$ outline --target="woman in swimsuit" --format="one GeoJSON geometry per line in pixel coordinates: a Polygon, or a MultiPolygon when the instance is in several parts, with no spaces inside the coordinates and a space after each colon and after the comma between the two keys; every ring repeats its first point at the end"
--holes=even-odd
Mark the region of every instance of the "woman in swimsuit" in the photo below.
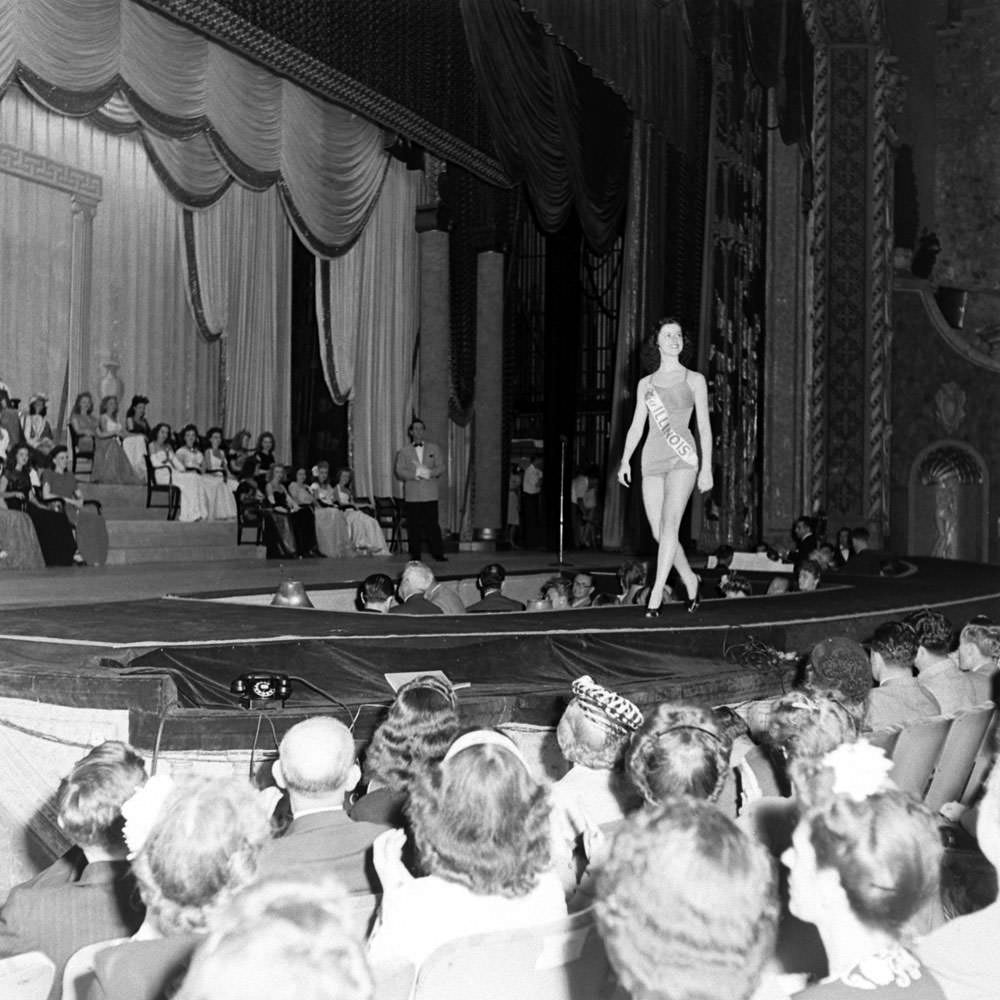
{"type": "Polygon", "coordinates": [[[700,580],[691,569],[678,537],[681,520],[696,483],[701,492],[711,491],[713,484],[711,467],[712,441],[708,413],[707,386],[704,376],[685,367],[679,359],[685,347],[683,331],[677,319],[665,318],[657,323],[655,337],[642,348],[645,367],[655,370],[639,380],[634,416],[628,431],[617,480],[628,488],[631,478],[630,459],[641,438],[648,418],[649,431],[642,453],[642,491],[644,506],[658,549],[657,568],[646,612],[646,617],[658,617],[668,575],[672,566],[676,569],[688,594],[687,609],[694,612],[700,603],[700,580]],[[696,414],[701,455],[700,465],[689,425],[692,411],[696,414]]]}

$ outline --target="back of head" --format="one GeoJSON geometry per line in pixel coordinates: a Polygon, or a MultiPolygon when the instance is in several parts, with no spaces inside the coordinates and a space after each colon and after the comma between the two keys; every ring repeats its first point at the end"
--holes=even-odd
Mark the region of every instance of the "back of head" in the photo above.
{"type": "Polygon", "coordinates": [[[698,707],[664,703],[657,706],[634,736],[627,755],[626,768],[629,779],[650,805],[659,805],[669,798],[684,795],[715,802],[721,793],[729,771],[730,740],[720,731],[711,713],[698,707]]]}
{"type": "Polygon", "coordinates": [[[282,995],[304,1000],[371,1000],[373,985],[363,946],[355,933],[343,889],[333,880],[313,881],[285,879],[263,881],[239,893],[217,918],[214,932],[197,950],[177,1000],[271,1000],[282,995]]]}
{"type": "Polygon", "coordinates": [[[878,626],[869,641],[869,647],[873,653],[878,653],[887,665],[898,668],[912,669],[918,645],[917,634],[910,625],[902,621],[890,621],[878,626]]]}
{"type": "Polygon", "coordinates": [[[599,879],[597,915],[610,960],[629,995],[637,1000],[744,1000],[754,992],[763,968],[773,951],[778,912],[773,865],[764,848],[709,803],[681,797],[654,811],[642,810],[631,818],[615,840],[614,849],[599,879]]]}
{"type": "Polygon", "coordinates": [[[644,562],[631,560],[622,564],[618,571],[618,576],[620,583],[623,588],[627,588],[633,586],[644,586],[647,579],[647,569],[644,562]]]}
{"type": "Polygon", "coordinates": [[[890,765],[880,750],[863,741],[841,747],[826,756],[812,775],[811,807],[802,818],[819,867],[836,869],[853,913],[864,925],[895,935],[938,890],[943,849],[936,821],[929,809],[893,785],[886,775],[890,765]]]}
{"type": "Polygon", "coordinates": [[[951,623],[947,617],[941,613],[928,608],[923,608],[908,615],[904,621],[911,626],[916,634],[918,645],[923,647],[929,652],[939,656],[945,656],[950,652],[952,643],[953,631],[951,623]]]}
{"type": "Polygon", "coordinates": [[[290,793],[308,797],[326,796],[340,791],[344,786],[356,757],[353,737],[345,725],[329,716],[316,716],[296,724],[287,731],[281,742],[279,752],[280,774],[290,793]]]}
{"type": "Polygon", "coordinates": [[[983,623],[976,621],[971,621],[961,630],[960,643],[974,646],[981,656],[994,662],[1000,661],[1000,627],[989,623],[983,623]]]}
{"type": "Polygon", "coordinates": [[[588,675],[575,681],[572,688],[574,696],[563,713],[557,728],[557,739],[564,758],[571,763],[595,769],[611,770],[620,766],[633,733],[641,725],[643,717],[639,709],[631,702],[612,691],[594,683],[588,675]]]}
{"type": "Polygon", "coordinates": [[[717,565],[728,568],[731,565],[735,552],[734,548],[730,545],[724,544],[718,547],[714,553],[717,565]]]}
{"type": "Polygon", "coordinates": [[[172,792],[167,796],[153,826],[133,862],[133,869],[148,913],[164,936],[203,931],[209,926],[216,910],[225,905],[233,894],[249,884],[256,875],[258,854],[271,835],[270,816],[259,793],[244,780],[191,777],[178,779],[172,792]]]}
{"type": "Polygon", "coordinates": [[[417,847],[428,873],[465,886],[477,895],[520,897],[532,891],[540,875],[549,868],[551,855],[548,791],[533,779],[516,745],[497,731],[487,730],[470,733],[457,740],[443,761],[418,775],[411,792],[409,811],[417,847]]]}
{"type": "Polygon", "coordinates": [[[359,589],[359,596],[362,606],[385,602],[394,596],[395,587],[391,577],[384,573],[374,573],[365,578],[359,589]]]}
{"type": "Polygon", "coordinates": [[[441,760],[457,734],[459,726],[456,696],[449,684],[429,674],[411,681],[400,688],[386,718],[376,730],[365,756],[365,774],[368,779],[377,779],[391,790],[399,792],[407,790],[418,771],[441,760]]]}
{"type": "Polygon", "coordinates": [[[118,741],[107,741],[95,747],[75,765],[61,783],[58,794],[58,819],[60,827],[73,842],[85,848],[89,846],[112,850],[124,850],[122,805],[146,780],[144,759],[128,744],[118,741]]]}
{"type": "Polygon", "coordinates": [[[859,705],[865,701],[872,686],[872,679],[870,661],[865,649],[855,640],[840,635],[819,641],[811,650],[809,660],[809,684],[816,689],[829,689],[839,691],[847,701],[854,705],[859,705]]]}
{"type": "Polygon", "coordinates": [[[744,575],[738,572],[734,572],[729,574],[725,581],[719,588],[725,597],[747,597],[752,595],[752,585],[749,579],[744,575]]]}
{"type": "Polygon", "coordinates": [[[435,578],[431,569],[423,562],[414,560],[407,563],[402,574],[399,587],[400,596],[405,600],[416,594],[423,594],[434,584],[435,578]]]}
{"type": "Polygon", "coordinates": [[[477,581],[479,588],[484,592],[494,590],[500,590],[506,577],[506,572],[503,566],[498,563],[491,563],[486,566],[480,571],[477,581]]]}
{"type": "Polygon", "coordinates": [[[870,540],[870,534],[867,528],[863,527],[856,527],[850,531],[851,544],[855,551],[861,551],[868,548],[870,540]]]}

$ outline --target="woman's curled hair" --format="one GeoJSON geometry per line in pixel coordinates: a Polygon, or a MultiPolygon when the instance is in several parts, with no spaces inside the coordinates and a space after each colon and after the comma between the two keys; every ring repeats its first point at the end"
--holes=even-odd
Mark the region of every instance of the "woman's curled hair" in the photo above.
{"type": "Polygon", "coordinates": [[[551,866],[550,806],[547,790],[532,778],[519,755],[493,743],[472,745],[418,776],[411,792],[409,810],[416,845],[426,872],[462,885],[479,895],[524,896],[533,890],[540,875],[551,866]]]}
{"type": "Polygon", "coordinates": [[[375,732],[365,758],[365,776],[367,780],[377,779],[381,784],[396,792],[406,791],[419,770],[442,759],[458,732],[459,722],[454,694],[433,677],[414,679],[400,688],[386,718],[375,732]]]}

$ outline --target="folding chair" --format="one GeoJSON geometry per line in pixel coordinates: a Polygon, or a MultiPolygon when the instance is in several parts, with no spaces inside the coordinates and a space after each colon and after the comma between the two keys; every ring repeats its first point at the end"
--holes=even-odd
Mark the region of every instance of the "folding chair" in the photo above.
{"type": "Polygon", "coordinates": [[[893,754],[893,765],[889,776],[903,790],[922,800],[938,761],[952,722],[949,717],[933,717],[906,724],[900,733],[893,754]]]}
{"type": "Polygon", "coordinates": [[[984,705],[957,713],[952,723],[924,800],[926,805],[936,813],[945,803],[960,801],[973,769],[977,755],[994,713],[993,705],[984,705]]]}

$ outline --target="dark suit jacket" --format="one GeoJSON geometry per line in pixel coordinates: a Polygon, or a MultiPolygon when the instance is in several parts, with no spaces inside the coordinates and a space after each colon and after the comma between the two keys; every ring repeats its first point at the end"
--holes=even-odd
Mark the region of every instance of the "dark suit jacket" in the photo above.
{"type": "Polygon", "coordinates": [[[439,480],[446,472],[446,462],[440,448],[434,443],[425,441],[423,445],[424,452],[423,463],[431,472],[431,479],[415,479],[418,462],[415,445],[411,444],[404,446],[396,455],[394,468],[395,476],[403,482],[405,500],[415,502],[437,501],[439,496],[439,480]]]}
{"type": "Polygon", "coordinates": [[[883,561],[890,558],[889,554],[883,551],[874,549],[864,549],[859,552],[852,554],[851,558],[844,564],[843,573],[849,575],[880,576],[883,561]]]}
{"type": "Polygon", "coordinates": [[[89,864],[75,878],[72,866],[59,859],[54,865],[29,882],[12,889],[0,913],[0,958],[35,950],[43,952],[55,963],[56,972],[49,1000],[56,1000],[61,994],[63,968],[70,956],[85,945],[108,939],[131,936],[143,922],[144,910],[127,861],[102,861],[89,864]]]}
{"type": "Polygon", "coordinates": [[[334,874],[350,893],[372,893],[382,891],[372,862],[371,844],[378,835],[391,828],[387,825],[353,820],[344,810],[325,810],[294,819],[284,834],[267,844],[260,855],[258,870],[260,877],[275,876],[305,870],[315,875],[334,874]]]}
{"type": "Polygon", "coordinates": [[[423,615],[442,614],[444,613],[442,609],[428,600],[422,595],[413,595],[404,602],[391,608],[389,614],[410,615],[423,615]]]}
{"type": "Polygon", "coordinates": [[[186,973],[194,951],[205,936],[191,934],[152,940],[130,941],[110,947],[94,956],[95,981],[87,1000],[165,1000],[173,995],[186,973]]]}
{"type": "Polygon", "coordinates": [[[524,611],[526,607],[523,603],[507,597],[498,591],[494,591],[489,593],[478,602],[471,605],[466,609],[468,613],[495,612],[524,611]]]}

